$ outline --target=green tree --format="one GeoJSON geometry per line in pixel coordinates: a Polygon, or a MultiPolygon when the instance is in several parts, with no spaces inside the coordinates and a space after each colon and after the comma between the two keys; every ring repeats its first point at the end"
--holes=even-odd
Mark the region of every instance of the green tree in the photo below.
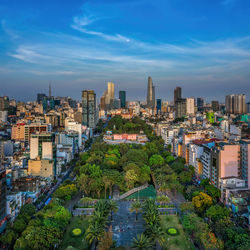
{"type": "Polygon", "coordinates": [[[98,221],[95,221],[91,223],[86,231],[86,236],[85,236],[87,241],[91,244],[94,242],[95,250],[98,243],[102,238],[102,235],[103,237],[105,231],[104,230],[103,226],[98,223],[98,221]]]}
{"type": "Polygon", "coordinates": [[[156,224],[153,224],[152,226],[151,224],[148,231],[151,239],[155,244],[159,243],[161,245],[159,246],[164,246],[166,240],[165,239],[165,235],[160,225],[156,224]]]}
{"type": "Polygon", "coordinates": [[[145,165],[143,165],[140,170],[140,173],[138,177],[138,181],[142,184],[146,183],[150,181],[150,177],[151,171],[149,166],[145,165]]]}
{"type": "Polygon", "coordinates": [[[192,181],[192,173],[188,171],[183,171],[183,172],[179,174],[179,181],[184,184],[189,183],[192,181]]]}
{"type": "Polygon", "coordinates": [[[222,207],[219,205],[214,205],[207,209],[206,214],[207,217],[211,219],[213,220],[211,221],[216,221],[220,219],[225,219],[223,218],[228,217],[230,212],[229,211],[226,207],[222,207]]]}
{"type": "Polygon", "coordinates": [[[205,210],[212,205],[212,198],[208,195],[206,193],[200,192],[198,196],[193,197],[192,202],[197,212],[201,213],[205,210]]]}
{"type": "Polygon", "coordinates": [[[175,157],[171,155],[170,155],[166,157],[166,163],[170,163],[174,161],[175,159],[175,157]]]}
{"type": "Polygon", "coordinates": [[[110,200],[109,203],[109,207],[111,218],[112,221],[113,213],[113,212],[117,212],[118,211],[118,207],[117,203],[113,200],[110,200]]]}
{"type": "Polygon", "coordinates": [[[140,202],[138,201],[134,202],[133,202],[130,208],[131,213],[132,212],[135,212],[136,216],[136,222],[138,218],[137,217],[139,212],[141,208],[142,207],[140,202]]]}
{"type": "Polygon", "coordinates": [[[141,235],[137,235],[137,237],[135,238],[133,238],[132,248],[136,250],[146,250],[151,248],[152,246],[152,244],[150,240],[146,235],[142,234],[141,235]]]}
{"type": "Polygon", "coordinates": [[[20,214],[26,214],[30,216],[34,215],[36,212],[36,208],[34,204],[27,204],[23,205],[20,211],[20,214]]]}
{"type": "Polygon", "coordinates": [[[152,169],[156,169],[154,168],[162,166],[164,165],[164,160],[161,155],[157,154],[155,154],[151,156],[149,160],[149,165],[152,169]]]}
{"type": "Polygon", "coordinates": [[[214,200],[218,200],[221,196],[221,191],[217,188],[210,184],[208,185],[206,185],[205,188],[206,193],[211,196],[214,200]]]}
{"type": "MultiPolygon", "coordinates": [[[[14,222],[13,227],[13,228],[18,234],[24,231],[27,225],[24,219],[20,218],[19,218],[14,222]]],[[[21,217],[20,215],[19,217],[21,217]]]]}
{"type": "Polygon", "coordinates": [[[134,183],[138,180],[138,176],[134,170],[132,169],[133,170],[129,170],[125,173],[125,177],[124,178],[127,183],[128,188],[130,189],[134,187],[134,183]]]}
{"type": "Polygon", "coordinates": [[[0,241],[5,245],[10,245],[16,240],[18,236],[16,232],[13,230],[12,229],[8,229],[0,238],[0,241]]]}
{"type": "Polygon", "coordinates": [[[148,158],[148,156],[146,152],[142,150],[138,149],[130,149],[121,159],[120,161],[121,165],[125,165],[126,164],[129,162],[133,162],[139,165],[142,165],[147,164],[148,158]]]}

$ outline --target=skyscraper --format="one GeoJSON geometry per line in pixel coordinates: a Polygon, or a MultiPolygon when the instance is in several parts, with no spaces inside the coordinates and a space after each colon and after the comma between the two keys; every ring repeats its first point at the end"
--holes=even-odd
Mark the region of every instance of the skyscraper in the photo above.
{"type": "Polygon", "coordinates": [[[121,108],[125,108],[126,106],[126,92],[124,91],[119,91],[119,95],[120,103],[121,108]]]}
{"type": "Polygon", "coordinates": [[[175,118],[181,118],[186,115],[186,110],[187,112],[186,105],[186,99],[178,98],[175,103],[175,118]]]}
{"type": "Polygon", "coordinates": [[[148,79],[148,83],[147,96],[147,107],[150,108],[154,108],[155,106],[155,87],[153,85],[152,79],[149,75],[148,79]]]}
{"type": "Polygon", "coordinates": [[[115,99],[114,94],[114,87],[115,87],[114,83],[110,82],[108,82],[108,92],[107,92],[109,100],[111,100],[115,99]]]}
{"type": "Polygon", "coordinates": [[[157,114],[161,114],[162,104],[162,100],[161,99],[157,99],[157,103],[156,101],[157,105],[156,106],[157,110],[157,114]]]}
{"type": "Polygon", "coordinates": [[[112,106],[113,102],[114,104],[115,94],[114,96],[115,90],[114,91],[115,86],[114,83],[110,82],[108,82],[107,90],[106,90],[101,98],[101,109],[106,110],[114,108],[112,106]]]}
{"type": "Polygon", "coordinates": [[[214,100],[211,102],[211,107],[214,112],[219,111],[219,102],[214,100]]]}
{"type": "Polygon", "coordinates": [[[176,87],[174,90],[174,103],[175,105],[176,101],[182,97],[182,91],[181,87],[176,87]]]}
{"type": "Polygon", "coordinates": [[[82,91],[82,107],[83,121],[83,125],[84,125],[90,128],[95,128],[98,119],[97,118],[96,99],[96,95],[94,91],[95,90],[86,90],[82,91]]]}
{"type": "Polygon", "coordinates": [[[204,99],[200,97],[198,97],[197,100],[197,107],[198,111],[203,111],[204,105],[204,99]]]}
{"type": "Polygon", "coordinates": [[[225,99],[226,111],[227,113],[236,114],[242,114],[246,113],[246,98],[244,94],[234,94],[230,95],[227,95],[225,99]]]}

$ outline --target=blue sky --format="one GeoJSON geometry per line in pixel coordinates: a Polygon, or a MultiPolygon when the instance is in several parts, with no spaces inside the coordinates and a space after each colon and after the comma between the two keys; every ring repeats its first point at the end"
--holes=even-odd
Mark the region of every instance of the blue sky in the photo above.
{"type": "Polygon", "coordinates": [[[51,82],[54,96],[71,96],[77,99],[81,99],[81,89],[94,89],[99,97],[105,89],[107,81],[113,81],[116,85],[116,90],[126,90],[128,99],[145,99],[146,93],[147,78],[150,74],[156,87],[156,96],[165,100],[173,100],[173,88],[178,85],[183,88],[184,97],[201,96],[208,100],[218,99],[223,102],[225,94],[234,93],[245,93],[249,101],[250,90],[250,0],[244,0],[95,0],[45,0],[41,1],[27,0],[0,0],[0,95],[8,95],[19,100],[32,100],[36,98],[36,93],[48,91],[48,86],[51,82]]]}

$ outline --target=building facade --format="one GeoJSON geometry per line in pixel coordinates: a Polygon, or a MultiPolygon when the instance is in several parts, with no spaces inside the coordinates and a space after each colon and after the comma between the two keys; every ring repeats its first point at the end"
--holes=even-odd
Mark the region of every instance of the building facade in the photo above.
{"type": "Polygon", "coordinates": [[[226,111],[227,113],[234,114],[242,114],[246,113],[246,96],[243,94],[233,94],[231,95],[227,95],[225,99],[226,111]]]}
{"type": "Polygon", "coordinates": [[[82,91],[82,111],[83,117],[82,121],[84,126],[86,126],[90,128],[95,128],[96,125],[98,121],[97,116],[98,112],[97,111],[96,99],[96,95],[94,91],[92,90],[86,90],[82,91]]]}
{"type": "Polygon", "coordinates": [[[154,108],[155,106],[155,87],[153,85],[152,79],[149,75],[148,80],[147,95],[147,107],[150,108],[154,108]]]}
{"type": "Polygon", "coordinates": [[[126,106],[126,91],[119,91],[120,106],[121,108],[125,108],[126,106]]]}

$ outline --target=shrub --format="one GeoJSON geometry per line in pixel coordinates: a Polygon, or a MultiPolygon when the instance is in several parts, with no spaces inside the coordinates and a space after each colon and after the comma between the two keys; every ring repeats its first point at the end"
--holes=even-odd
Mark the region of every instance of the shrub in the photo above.
{"type": "Polygon", "coordinates": [[[167,234],[173,236],[180,234],[179,233],[178,229],[174,228],[175,227],[171,227],[167,229],[167,234]]]}
{"type": "Polygon", "coordinates": [[[77,237],[81,236],[83,232],[82,233],[82,229],[78,228],[76,228],[72,230],[72,235],[73,237],[77,237]]]}

